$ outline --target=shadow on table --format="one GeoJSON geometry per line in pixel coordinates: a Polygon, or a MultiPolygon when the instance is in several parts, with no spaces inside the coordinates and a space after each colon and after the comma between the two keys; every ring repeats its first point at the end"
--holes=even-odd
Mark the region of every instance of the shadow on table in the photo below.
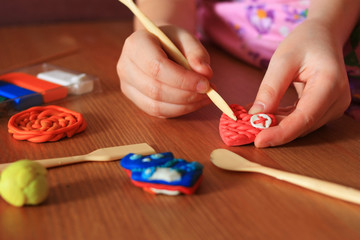
{"type": "Polygon", "coordinates": [[[129,179],[124,176],[118,178],[104,175],[100,177],[98,176],[96,177],[92,176],[88,178],[72,182],[65,182],[58,184],[60,185],[51,186],[49,196],[47,200],[44,204],[49,205],[56,205],[71,202],[81,201],[85,199],[92,198],[97,198],[103,195],[109,195],[123,187],[118,185],[126,184],[129,179]]]}

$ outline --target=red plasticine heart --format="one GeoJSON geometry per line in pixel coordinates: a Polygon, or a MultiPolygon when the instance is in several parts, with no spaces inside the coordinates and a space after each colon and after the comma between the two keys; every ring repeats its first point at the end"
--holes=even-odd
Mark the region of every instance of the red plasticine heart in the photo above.
{"type": "Polygon", "coordinates": [[[237,121],[235,121],[230,118],[225,114],[222,114],[220,120],[219,129],[220,135],[225,144],[229,146],[235,146],[248,144],[254,142],[256,135],[264,129],[268,128],[269,126],[273,126],[277,124],[274,115],[270,114],[265,114],[261,113],[252,115],[253,114],[248,114],[246,110],[242,106],[235,104],[231,104],[230,107],[233,111],[236,117],[237,117],[237,121]]]}

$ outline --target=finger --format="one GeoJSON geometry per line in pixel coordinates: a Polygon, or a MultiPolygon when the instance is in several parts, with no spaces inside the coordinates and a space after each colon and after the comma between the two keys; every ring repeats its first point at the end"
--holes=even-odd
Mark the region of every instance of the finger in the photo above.
{"type": "Polygon", "coordinates": [[[146,37],[137,38],[136,43],[137,46],[153,46],[153,47],[146,49],[139,47],[133,47],[136,49],[135,58],[131,58],[134,64],[138,66],[142,71],[150,77],[159,81],[174,88],[177,88],[185,90],[196,91],[200,93],[206,93],[209,87],[209,82],[206,77],[191,70],[188,70],[168,58],[166,54],[161,47],[159,40],[154,36],[150,35],[146,37]],[[143,52],[146,51],[146,54],[143,52]]]}
{"type": "MultiPolygon", "coordinates": [[[[122,83],[123,86],[125,84],[124,81],[135,88],[139,91],[144,95],[151,99],[161,102],[171,103],[176,104],[189,104],[193,102],[197,102],[208,97],[204,94],[200,94],[194,91],[191,91],[174,88],[152,78],[147,75],[133,64],[129,64],[127,68],[127,72],[126,79],[125,75],[122,83]]],[[[125,90],[122,88],[123,92],[125,90]]]]}
{"type": "Polygon", "coordinates": [[[298,98],[301,98],[302,94],[303,91],[305,87],[305,83],[303,82],[293,82],[293,85],[298,95],[298,98]]]}
{"type": "Polygon", "coordinates": [[[325,121],[320,121],[324,115],[324,111],[314,112],[314,110],[310,108],[305,108],[300,105],[302,105],[301,98],[298,104],[294,111],[283,119],[278,125],[265,130],[259,133],[254,142],[256,147],[262,148],[265,147],[281,145],[291,141],[317,127],[325,121]]]}
{"type": "Polygon", "coordinates": [[[155,100],[148,97],[140,92],[135,88],[129,85],[124,85],[124,93],[127,97],[133,101],[135,105],[148,114],[152,116],[163,118],[168,118],[180,116],[194,111],[210,103],[210,100],[207,98],[201,100],[190,104],[176,104],[161,102],[155,100]]]}
{"type": "Polygon", "coordinates": [[[304,136],[313,131],[323,126],[327,123],[337,119],[344,115],[345,111],[348,107],[350,104],[350,97],[348,101],[347,102],[346,97],[344,94],[344,101],[335,101],[332,105],[328,107],[328,110],[324,112],[323,116],[311,127],[306,131],[305,131],[299,136],[304,136]]]}
{"type": "Polygon", "coordinates": [[[304,134],[308,129],[306,123],[307,122],[302,120],[304,120],[304,113],[298,110],[296,110],[283,119],[278,125],[265,130],[259,133],[255,139],[254,143],[256,147],[261,148],[281,145],[289,142],[304,134]]]}
{"type": "Polygon", "coordinates": [[[294,61],[289,61],[288,58],[290,56],[279,57],[274,56],[270,62],[268,69],[259,88],[258,92],[253,105],[249,112],[251,114],[262,112],[275,112],[285,92],[288,88],[290,84],[296,76],[299,70],[297,66],[300,66],[294,61]],[[286,68],[283,67],[286,66],[286,68]]]}
{"type": "Polygon", "coordinates": [[[331,120],[341,116],[341,115],[332,116],[329,112],[325,112],[323,116],[318,116],[320,119],[313,124],[309,124],[309,121],[306,121],[304,116],[305,114],[299,110],[295,110],[289,115],[285,117],[280,117],[280,121],[279,125],[270,128],[263,131],[259,133],[254,142],[255,146],[259,148],[263,148],[268,147],[281,145],[289,142],[295,139],[306,135],[311,132],[312,132],[321,127],[331,120]]]}
{"type": "Polygon", "coordinates": [[[206,78],[211,79],[213,72],[210,66],[210,58],[209,54],[205,48],[202,44],[194,35],[189,33],[182,29],[165,26],[162,30],[172,39],[174,43],[184,55],[188,61],[193,71],[205,76],[206,78]]]}
{"type": "Polygon", "coordinates": [[[331,96],[331,86],[327,85],[322,88],[317,87],[313,82],[317,81],[309,81],[304,90],[302,98],[299,101],[294,111],[280,122],[279,125],[265,130],[258,134],[255,140],[255,146],[260,147],[277,146],[291,141],[298,137],[303,136],[319,128],[328,122],[341,116],[348,105],[349,100],[344,98],[343,100],[337,101],[338,97],[344,97],[342,96],[331,96]]]}

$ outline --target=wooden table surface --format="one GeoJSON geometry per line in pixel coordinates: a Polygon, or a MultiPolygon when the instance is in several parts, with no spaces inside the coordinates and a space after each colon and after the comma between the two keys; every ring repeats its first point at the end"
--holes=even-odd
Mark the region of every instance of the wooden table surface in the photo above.
{"type": "MultiPolygon", "coordinates": [[[[260,239],[360,239],[360,206],[322,195],[261,174],[228,172],[215,167],[209,160],[210,153],[217,148],[226,148],[251,160],[271,167],[333,182],[360,189],[360,124],[345,116],[307,136],[280,147],[257,149],[252,144],[239,147],[226,147],[219,135],[218,126],[221,112],[212,104],[194,113],[174,119],[160,119],[148,116],[137,108],[121,93],[116,72],[116,64],[125,39],[132,31],[131,22],[83,22],[4,27],[0,28],[0,73],[37,63],[46,62],[70,69],[95,75],[100,78],[102,91],[60,101],[55,104],[83,113],[88,125],[84,132],[58,142],[37,144],[13,139],[7,132],[7,122],[10,116],[0,116],[0,163],[24,159],[40,159],[85,154],[98,148],[146,142],[159,152],[172,151],[176,157],[204,164],[204,180],[195,195],[170,196],[149,194],[131,184],[129,179],[117,161],[102,163],[84,163],[49,169],[48,176],[50,191],[48,199],[39,206],[16,208],[0,199],[0,239],[38,239],[260,239]]],[[[262,77],[263,73],[240,62],[216,48],[209,46],[214,70],[213,81],[221,95],[230,103],[245,105],[253,100],[262,77]]],[[[294,92],[289,90],[283,104],[291,103],[295,98],[294,92]]]]}

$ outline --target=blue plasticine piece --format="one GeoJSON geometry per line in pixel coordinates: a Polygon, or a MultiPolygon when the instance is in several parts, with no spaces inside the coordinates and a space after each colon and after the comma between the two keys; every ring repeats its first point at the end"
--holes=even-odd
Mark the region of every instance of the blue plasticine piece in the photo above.
{"type": "Polygon", "coordinates": [[[33,91],[23,88],[17,86],[3,81],[0,81],[0,96],[7,98],[12,100],[14,104],[14,108],[17,110],[23,110],[33,106],[41,105],[43,102],[42,95],[33,91]]]}
{"type": "Polygon", "coordinates": [[[167,162],[173,159],[174,157],[172,153],[170,152],[165,152],[165,153],[149,155],[147,156],[143,156],[139,154],[135,154],[131,153],[127,155],[122,159],[120,163],[122,167],[128,170],[131,170],[137,168],[147,168],[165,164],[167,162]]]}
{"type": "Polygon", "coordinates": [[[189,187],[193,186],[200,177],[203,171],[203,165],[197,162],[187,162],[186,160],[174,158],[172,152],[166,152],[145,156],[139,155],[131,153],[127,155],[122,159],[120,163],[122,167],[126,169],[131,171],[131,179],[135,181],[146,183],[159,184],[163,184],[173,186],[180,186],[189,187]],[[160,168],[167,168],[173,171],[177,171],[181,176],[181,178],[170,182],[165,180],[159,179],[152,179],[152,175],[160,168]]]}

